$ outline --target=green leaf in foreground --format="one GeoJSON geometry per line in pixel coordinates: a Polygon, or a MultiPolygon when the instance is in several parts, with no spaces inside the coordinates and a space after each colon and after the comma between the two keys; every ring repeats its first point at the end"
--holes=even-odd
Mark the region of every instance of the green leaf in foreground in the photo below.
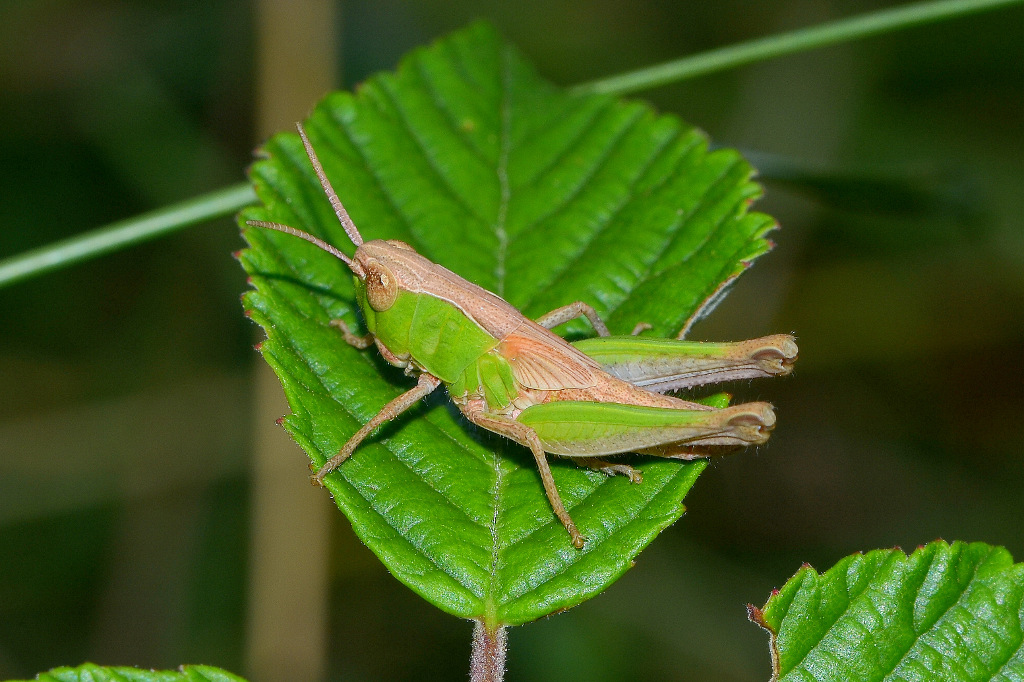
{"type": "MultiPolygon", "coordinates": [[[[656,115],[648,106],[603,95],[572,95],[546,82],[486,24],[479,23],[406,57],[397,72],[374,76],[355,93],[332,93],[318,105],[304,125],[330,179],[365,238],[403,239],[427,257],[500,295],[532,317],[579,299],[593,304],[617,333],[628,333],[639,320],[653,324],[653,334],[674,334],[771,245],[762,235],[775,226],[769,217],[745,211],[760,192],[748,164],[732,149],[709,153],[704,135],[673,117],[656,115]]],[[[577,551],[550,509],[529,451],[504,439],[470,427],[440,391],[369,439],[326,483],[359,536],[398,578],[443,611],[496,626],[523,623],[575,605],[605,589],[630,567],[637,553],[683,513],[682,500],[705,464],[635,458],[645,479],[637,486],[559,461],[552,462],[557,487],[589,544],[577,551]]],[[[351,275],[343,263],[289,235],[251,228],[243,230],[250,247],[239,255],[255,289],[243,298],[247,312],[268,334],[260,349],[281,379],[292,411],[283,424],[319,466],[389,400],[413,385],[410,379],[382,361],[375,349],[360,352],[346,345],[328,321],[339,317],[358,328],[351,275]]],[[[352,252],[293,132],[270,139],[250,174],[263,206],[244,211],[240,218],[288,223],[352,252]]],[[[568,333],[586,333],[584,325],[567,325],[568,333]]]]}
{"type": "Polygon", "coordinates": [[[774,680],[795,681],[855,680],[916,681],[1024,681],[1024,564],[1015,564],[1006,549],[985,544],[936,541],[907,556],[901,549],[883,550],[849,556],[821,575],[806,565],[760,609],[748,606],[752,620],[770,631],[774,680]]]}
{"type": "Polygon", "coordinates": [[[126,667],[105,667],[87,663],[74,668],[56,668],[37,676],[38,682],[245,682],[243,678],[214,667],[199,665],[184,666],[178,671],[157,671],[126,667]]]}

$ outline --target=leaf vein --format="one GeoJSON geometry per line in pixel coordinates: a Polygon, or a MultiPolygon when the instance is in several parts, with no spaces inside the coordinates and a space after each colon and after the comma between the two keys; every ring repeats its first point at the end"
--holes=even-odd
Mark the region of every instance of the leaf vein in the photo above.
{"type": "MultiPolygon", "coordinates": [[[[517,191],[525,191],[535,187],[542,177],[563,162],[580,141],[588,135],[596,126],[599,119],[613,106],[614,102],[609,100],[600,107],[594,109],[588,119],[582,122],[573,133],[572,137],[568,138],[562,148],[544,165],[535,170],[531,177],[525,179],[523,183],[516,187],[517,191]]],[[[551,115],[552,119],[558,118],[562,112],[560,108],[556,113],[551,115]]],[[[558,210],[554,206],[548,215],[553,214],[558,210]]],[[[542,125],[536,128],[543,129],[542,125]]]]}
{"type": "MultiPolygon", "coordinates": [[[[618,533],[643,516],[645,511],[653,504],[659,493],[663,490],[673,481],[675,477],[667,477],[662,481],[660,486],[649,494],[641,507],[628,517],[616,516],[616,522],[625,521],[620,523],[600,541],[588,541],[588,549],[587,553],[575,552],[570,560],[564,562],[548,576],[525,591],[514,595],[514,600],[520,600],[539,591],[544,586],[567,573],[579,562],[591,558],[592,552],[597,548],[615,539],[618,533]]],[[[607,478],[605,481],[601,481],[587,497],[594,493],[611,478],[607,478]]],[[[569,509],[574,509],[586,499],[585,498],[569,509]]]]}
{"type": "MultiPolygon", "coordinates": [[[[897,560],[895,553],[887,558],[883,565],[877,568],[871,579],[865,581],[861,589],[851,593],[847,592],[847,597],[846,606],[843,611],[837,614],[826,627],[826,632],[831,630],[837,623],[849,613],[853,604],[857,601],[870,589],[875,585],[875,578],[881,570],[897,560]]],[[[793,664],[790,668],[790,672],[794,671],[801,666],[813,650],[814,651],[820,644],[822,639],[818,639],[817,643],[811,643],[811,645],[803,654],[800,659],[793,664]]],[[[788,611],[783,619],[783,624],[790,615],[788,611]]],[[[798,617],[795,613],[793,617],[798,617]]],[[[811,671],[806,671],[809,675],[811,671]]],[[[822,577],[819,573],[818,578],[822,577]]]]}
{"type": "MultiPolygon", "coordinates": [[[[625,199],[579,246],[576,253],[567,258],[564,265],[550,270],[551,276],[548,282],[541,284],[522,307],[526,309],[534,301],[555,288],[567,273],[575,269],[596,240],[614,224],[616,219],[636,198],[633,190],[643,177],[645,172],[659,160],[675,140],[679,139],[679,130],[674,135],[666,139],[662,145],[655,149],[631,183],[630,190],[625,199]]],[[[672,179],[674,173],[666,173],[666,176],[653,186],[652,190],[660,189],[672,179]]],[[[682,163],[691,145],[682,155],[678,163],[682,163]]],[[[615,308],[611,308],[608,312],[612,312],[615,308]]],[[[643,281],[638,279],[637,284],[643,281]]]]}
{"type": "Polygon", "coordinates": [[[465,148],[483,164],[488,166],[492,163],[486,156],[484,152],[474,141],[459,124],[453,111],[445,105],[446,100],[441,95],[436,85],[431,79],[429,73],[422,63],[417,63],[416,75],[421,79],[423,88],[429,96],[435,107],[447,122],[450,129],[458,139],[462,141],[465,148]]]}
{"type": "Polygon", "coordinates": [[[401,102],[392,89],[390,82],[385,80],[381,89],[387,96],[398,114],[398,122],[425,159],[435,181],[433,184],[440,189],[460,208],[469,216],[481,222],[486,223],[486,219],[475,211],[462,196],[457,193],[452,182],[450,182],[420,134],[413,126],[410,119],[401,102]]]}
{"type": "MultiPolygon", "coordinates": [[[[564,212],[580,195],[590,184],[591,180],[602,170],[607,167],[608,160],[619,149],[619,145],[629,132],[633,131],[644,112],[643,109],[638,108],[632,117],[624,123],[599,156],[593,160],[589,168],[581,174],[578,181],[556,206],[552,207],[549,211],[537,217],[533,222],[533,226],[548,220],[564,212]]],[[[591,233],[598,232],[603,225],[596,227],[591,233]]],[[[634,187],[639,178],[635,178],[630,185],[634,187]]],[[[525,230],[519,233],[525,234],[525,230]]]]}
{"type": "MultiPolygon", "coordinates": [[[[517,538],[508,544],[505,548],[513,548],[521,545],[538,532],[552,526],[562,527],[562,524],[552,512],[550,516],[540,524],[531,528],[523,535],[517,538]]],[[[572,511],[576,509],[599,490],[604,485],[611,479],[603,474],[604,478],[598,481],[596,485],[577,500],[573,505],[567,506],[567,511],[572,511]]]]}
{"type": "MultiPolygon", "coordinates": [[[[339,399],[332,387],[327,384],[318,370],[309,360],[309,353],[297,345],[291,337],[285,336],[281,341],[286,349],[316,377],[319,388],[347,413],[357,424],[362,422],[362,417],[350,408],[346,402],[339,399]]],[[[392,447],[392,439],[387,439],[383,442],[378,442],[399,462],[429,489],[447,502],[450,508],[460,512],[472,523],[483,528],[487,528],[487,524],[474,518],[468,510],[422,475],[411,465],[401,457],[397,447],[392,447]]],[[[270,284],[270,289],[275,292],[275,297],[284,301],[284,305],[296,315],[318,325],[322,322],[309,316],[291,302],[291,298],[281,292],[279,288],[270,284]]],[[[425,426],[457,445],[465,456],[472,457],[472,453],[465,448],[450,434],[426,419],[425,426]]],[[[313,395],[317,394],[316,387],[311,386],[293,373],[290,373],[294,382],[313,395]]],[[[374,364],[365,353],[358,353],[367,363],[374,364]]],[[[286,265],[294,271],[298,270],[289,264],[286,265]]],[[[477,564],[478,568],[484,569],[483,565],[477,564]]],[[[330,453],[321,453],[328,457],[330,453]]],[[[330,311],[325,311],[329,317],[330,311]]]]}
{"type": "Polygon", "coordinates": [[[500,113],[500,143],[499,156],[496,170],[500,191],[500,202],[493,230],[497,241],[494,276],[497,283],[497,294],[503,298],[507,273],[506,262],[509,241],[506,225],[507,216],[511,195],[508,177],[508,165],[511,142],[511,72],[510,56],[507,50],[502,52],[501,94],[500,113]]]}
{"type": "MultiPolygon", "coordinates": [[[[631,290],[634,291],[643,284],[666,271],[665,269],[655,271],[655,266],[676,242],[684,228],[670,232],[660,248],[650,258],[642,274],[637,276],[636,283],[631,290]]],[[[674,266],[675,267],[687,262],[717,235],[725,223],[732,216],[724,214],[719,217],[714,226],[699,244],[674,266]]],[[[690,220],[706,206],[702,201],[692,208],[681,221],[683,225],[690,220]]],[[[714,179],[706,195],[712,188],[720,184],[728,175],[729,168],[714,179]]],[[[608,315],[614,313],[628,298],[624,297],[616,304],[609,306],[608,315]]],[[[709,287],[705,287],[705,292],[709,287]]]]}
{"type": "MultiPolygon", "coordinates": [[[[904,653],[879,679],[884,680],[888,678],[910,654],[918,642],[926,635],[936,630],[951,611],[956,607],[971,588],[971,584],[977,576],[981,562],[979,561],[974,567],[970,578],[957,593],[957,598],[951,601],[937,618],[932,622],[931,626],[920,632],[916,632],[913,638],[908,644],[907,649],[904,653]]],[[[923,581],[915,592],[915,601],[920,594],[923,585],[923,581]]],[[[934,555],[930,564],[935,562],[934,555]]],[[[909,561],[908,557],[903,557],[905,561],[909,561]]]]}

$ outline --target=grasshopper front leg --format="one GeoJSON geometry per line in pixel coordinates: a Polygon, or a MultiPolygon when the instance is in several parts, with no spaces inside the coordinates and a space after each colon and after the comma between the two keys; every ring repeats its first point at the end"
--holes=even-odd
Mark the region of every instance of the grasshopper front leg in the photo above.
{"type": "Polygon", "coordinates": [[[364,349],[373,344],[374,338],[372,334],[368,334],[361,336],[352,333],[346,322],[342,319],[332,319],[329,324],[334,327],[338,328],[342,333],[344,340],[350,345],[359,349],[364,349]]]}
{"type": "Polygon", "coordinates": [[[341,319],[334,319],[329,322],[330,326],[338,328],[342,333],[344,341],[354,347],[361,350],[366,348],[376,343],[379,351],[384,359],[390,364],[405,369],[407,374],[411,374],[410,364],[407,359],[400,358],[390,351],[387,347],[380,343],[376,337],[371,333],[361,336],[352,333],[347,324],[341,319]]]}
{"type": "Polygon", "coordinates": [[[421,373],[419,377],[417,386],[395,398],[384,406],[381,411],[356,432],[344,445],[340,451],[320,468],[312,477],[313,485],[322,485],[325,477],[344,462],[367,436],[375,429],[382,424],[392,420],[438,387],[441,383],[438,378],[428,373],[421,373]]]}
{"type": "Polygon", "coordinates": [[[557,517],[570,535],[573,545],[578,549],[582,549],[586,540],[579,531],[563,504],[551,473],[544,448],[539,438],[532,428],[504,416],[485,412],[482,408],[469,405],[461,408],[466,417],[471,421],[481,427],[515,441],[531,450],[535,458],[547,497],[557,517]]]}

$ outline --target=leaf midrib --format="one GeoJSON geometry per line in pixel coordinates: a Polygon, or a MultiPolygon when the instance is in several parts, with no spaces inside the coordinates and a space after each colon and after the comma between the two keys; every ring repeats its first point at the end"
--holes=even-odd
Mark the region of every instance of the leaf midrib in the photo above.
{"type": "MultiPolygon", "coordinates": [[[[495,236],[498,244],[495,266],[495,274],[498,295],[503,296],[505,280],[505,258],[508,240],[505,224],[510,196],[507,169],[508,159],[510,152],[510,125],[511,107],[510,68],[508,50],[502,48],[501,57],[502,63],[500,129],[499,155],[496,167],[500,190],[500,202],[494,227],[495,236]]],[[[497,605],[496,601],[501,540],[498,533],[503,487],[503,481],[500,448],[494,448],[494,475],[493,496],[494,510],[491,521],[492,556],[484,602],[485,618],[489,626],[497,624],[497,605]]]]}
{"type": "Polygon", "coordinates": [[[494,229],[498,245],[496,254],[495,275],[498,297],[504,297],[506,274],[506,255],[509,241],[506,226],[508,207],[511,197],[508,175],[508,165],[511,143],[511,98],[509,54],[507,48],[501,51],[502,68],[501,109],[499,118],[500,122],[500,142],[496,170],[500,191],[499,204],[494,229]]]}

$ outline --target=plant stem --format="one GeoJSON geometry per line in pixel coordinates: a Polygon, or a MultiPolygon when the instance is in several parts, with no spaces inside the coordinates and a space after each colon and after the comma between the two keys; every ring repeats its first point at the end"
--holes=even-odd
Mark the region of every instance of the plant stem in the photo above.
{"type": "Polygon", "coordinates": [[[257,197],[248,183],[241,183],[121,221],[5,259],[0,262],[0,289],[10,284],[176,231],[190,225],[231,214],[256,201],[257,197]]]}
{"type": "Polygon", "coordinates": [[[472,647],[470,677],[471,682],[501,682],[504,676],[507,647],[507,631],[506,627],[500,627],[494,632],[490,632],[483,621],[475,621],[472,647]]]}
{"type": "Polygon", "coordinates": [[[577,85],[570,90],[577,93],[599,93],[620,94],[629,93],[781,56],[858,39],[949,18],[1020,3],[1023,0],[938,0],[899,6],[720,48],[649,67],[577,85]]]}

